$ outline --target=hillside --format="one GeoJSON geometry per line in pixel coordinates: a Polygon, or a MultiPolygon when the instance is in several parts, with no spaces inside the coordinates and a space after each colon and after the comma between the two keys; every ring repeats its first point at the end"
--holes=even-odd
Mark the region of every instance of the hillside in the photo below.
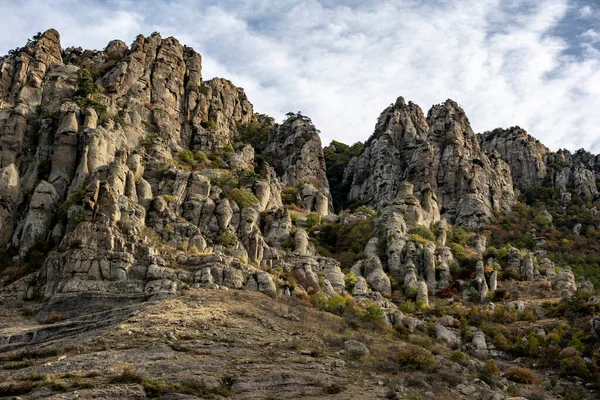
{"type": "Polygon", "coordinates": [[[0,375],[0,394],[64,398],[298,398],[303,397],[334,398],[596,398],[600,379],[600,258],[598,254],[600,158],[587,152],[551,151],[519,127],[475,134],[463,109],[453,99],[434,106],[427,112],[400,97],[382,112],[368,141],[350,146],[336,141],[324,149],[317,129],[308,116],[290,112],[282,123],[255,112],[243,89],[222,78],[202,80],[202,56],[171,37],[139,35],[131,46],[114,39],[101,51],[61,47],[59,33],[49,29],[0,60],[0,375]]]}

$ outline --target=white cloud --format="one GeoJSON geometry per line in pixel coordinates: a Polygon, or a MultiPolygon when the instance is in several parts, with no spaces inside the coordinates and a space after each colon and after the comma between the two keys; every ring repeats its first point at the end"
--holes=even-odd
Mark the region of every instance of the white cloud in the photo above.
{"type": "Polygon", "coordinates": [[[584,6],[579,9],[579,17],[582,18],[588,18],[594,15],[595,13],[594,9],[590,6],[584,6]]]}
{"type": "Polygon", "coordinates": [[[596,43],[600,42],[600,32],[597,31],[593,29],[590,29],[581,34],[581,36],[583,39],[592,43],[596,43]]]}
{"type": "MultiPolygon", "coordinates": [[[[421,105],[425,112],[433,104],[452,98],[463,106],[477,132],[501,126],[520,125],[553,149],[584,147],[600,151],[600,65],[600,54],[590,45],[598,32],[588,30],[579,37],[586,50],[576,57],[564,55],[568,44],[553,31],[569,10],[568,0],[500,0],[428,2],[383,0],[375,2],[308,0],[204,1],[179,0],[140,2],[132,1],[86,2],[86,7],[76,0],[37,1],[23,0],[0,4],[0,11],[6,23],[0,26],[0,53],[19,45],[36,31],[54,26],[61,32],[63,44],[99,48],[115,37],[131,42],[137,33],[161,32],[164,36],[173,35],[202,53],[204,77],[224,76],[245,89],[257,111],[268,113],[279,119],[288,111],[301,111],[309,116],[321,131],[325,143],[332,139],[348,142],[367,139],[380,112],[400,95],[421,105]]],[[[582,7],[578,15],[587,17],[595,10],[582,7]]]]}

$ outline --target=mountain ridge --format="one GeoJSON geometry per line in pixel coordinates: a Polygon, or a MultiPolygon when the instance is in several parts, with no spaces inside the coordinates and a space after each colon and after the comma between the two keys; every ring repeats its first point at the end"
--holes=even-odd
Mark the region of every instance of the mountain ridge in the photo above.
{"type": "MultiPolygon", "coordinates": [[[[399,348],[391,360],[371,360],[368,371],[383,375],[389,398],[403,397],[397,375],[416,367],[430,372],[438,365],[478,377],[473,381],[456,379],[453,397],[504,399],[512,392],[536,390],[565,396],[583,378],[592,394],[600,371],[597,286],[600,278],[598,187],[600,158],[585,152],[551,151],[518,127],[475,134],[464,111],[452,99],[433,106],[425,115],[419,106],[400,97],[380,114],[372,136],[363,144],[322,146],[318,130],[307,116],[291,112],[281,124],[255,111],[243,90],[224,78],[202,79],[202,56],[173,38],[138,35],[130,47],[120,40],[111,41],[103,51],[61,48],[59,33],[50,29],[0,61],[0,302],[6,310],[21,310],[41,324],[57,323],[54,337],[47,328],[0,330],[0,352],[14,358],[12,351],[46,345],[52,340],[81,340],[81,329],[96,332],[133,317],[128,310],[185,297],[211,290],[259,292],[301,310],[309,305],[343,318],[345,336],[342,355],[355,373],[369,346],[349,337],[364,330],[399,336],[399,348]],[[530,387],[538,378],[509,377],[511,368],[537,365],[546,351],[555,358],[543,361],[543,384],[530,387]],[[581,368],[563,371],[563,359],[581,368]],[[461,353],[449,364],[450,350],[461,353]],[[412,347],[406,341],[435,344],[412,347]],[[506,374],[498,375],[497,361],[506,374]],[[423,360],[409,358],[416,351],[423,360]],[[557,320],[571,322],[565,329],[557,320]],[[561,378],[558,387],[549,382],[561,378]]],[[[264,394],[242,375],[217,385],[222,396],[236,386],[247,399],[264,394]]],[[[139,376],[136,381],[150,397],[157,382],[139,376]]],[[[16,376],[8,372],[0,390],[13,384],[16,376]]],[[[284,380],[283,389],[273,384],[272,394],[298,384],[284,380]]],[[[317,382],[303,378],[302,383],[316,390],[317,382]]],[[[426,385],[417,384],[416,397],[427,391],[426,385]]],[[[172,383],[164,391],[184,390],[172,383]]],[[[177,342],[165,333],[170,348],[177,342]]]]}

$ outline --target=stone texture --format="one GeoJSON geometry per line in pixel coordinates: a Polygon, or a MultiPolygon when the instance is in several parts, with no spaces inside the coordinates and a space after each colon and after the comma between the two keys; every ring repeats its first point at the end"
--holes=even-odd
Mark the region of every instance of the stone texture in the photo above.
{"type": "Polygon", "coordinates": [[[306,208],[310,211],[315,211],[322,215],[328,215],[333,209],[329,186],[325,171],[325,162],[320,139],[316,129],[308,117],[300,115],[295,115],[289,117],[284,123],[270,133],[265,155],[275,170],[282,184],[288,187],[302,185],[302,197],[306,208]]]}
{"type": "Polygon", "coordinates": [[[411,102],[406,103],[403,98],[398,98],[397,102],[386,109],[380,116],[368,145],[362,155],[352,160],[345,171],[345,179],[352,183],[348,197],[350,201],[362,200],[380,209],[393,202],[400,192],[400,182],[407,181],[414,185],[414,195],[426,211],[435,214],[434,209],[443,210],[442,215],[454,223],[470,227],[478,227],[494,218],[492,210],[508,211],[515,202],[509,166],[498,157],[489,157],[481,148],[462,109],[454,102],[449,100],[432,108],[426,117],[418,106],[411,102]]]}

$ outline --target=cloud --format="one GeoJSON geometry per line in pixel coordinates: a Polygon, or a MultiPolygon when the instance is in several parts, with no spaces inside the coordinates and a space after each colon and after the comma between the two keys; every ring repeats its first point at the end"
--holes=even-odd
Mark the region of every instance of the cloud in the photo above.
{"type": "Polygon", "coordinates": [[[142,2],[125,0],[79,2],[74,0],[39,1],[22,0],[0,4],[5,23],[0,28],[0,53],[19,45],[36,31],[54,26],[61,32],[63,44],[99,48],[115,37],[131,42],[136,34],[160,31],[163,36],[173,35],[202,53],[204,77],[223,76],[244,87],[256,110],[281,119],[287,111],[300,111],[309,116],[320,130],[325,144],[332,139],[348,142],[368,139],[380,112],[400,95],[421,105],[425,111],[433,104],[452,98],[464,108],[477,132],[501,126],[520,125],[553,149],[585,147],[600,152],[600,72],[600,55],[593,45],[598,33],[591,29],[576,34],[577,54],[569,54],[571,42],[554,31],[557,25],[567,23],[577,28],[577,18],[590,18],[595,11],[591,6],[575,9],[573,21],[568,18],[574,6],[565,0],[395,1],[271,0],[239,1],[179,0],[142,2]]]}
{"type": "Polygon", "coordinates": [[[590,29],[581,34],[582,39],[588,41],[592,43],[596,43],[600,42],[600,32],[597,31],[593,29],[590,29]]]}
{"type": "Polygon", "coordinates": [[[579,18],[584,19],[588,19],[592,18],[597,17],[598,13],[598,11],[594,8],[588,5],[581,7],[578,10],[578,14],[579,18]]]}

